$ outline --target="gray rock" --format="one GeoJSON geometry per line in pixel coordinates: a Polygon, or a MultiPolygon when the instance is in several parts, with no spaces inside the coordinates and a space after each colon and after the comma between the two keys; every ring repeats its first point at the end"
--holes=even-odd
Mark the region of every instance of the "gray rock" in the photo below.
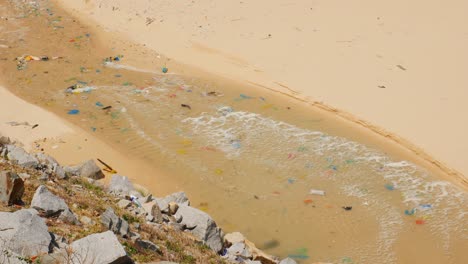
{"type": "Polygon", "coordinates": [[[227,249],[227,254],[233,255],[234,256],[238,256],[243,258],[246,259],[252,258],[252,254],[250,251],[243,242],[239,242],[232,245],[232,246],[227,249]]]}
{"type": "Polygon", "coordinates": [[[3,243],[0,243],[0,251],[9,250],[22,256],[26,256],[28,257],[38,255],[49,252],[49,248],[51,241],[51,236],[48,231],[48,228],[43,218],[39,217],[37,211],[33,209],[24,209],[12,213],[0,212],[0,226],[2,230],[0,233],[0,239],[3,243]]]}
{"type": "Polygon", "coordinates": [[[27,173],[19,173],[18,175],[22,180],[23,178],[23,181],[31,178],[31,176],[27,173]]]}
{"type": "Polygon", "coordinates": [[[118,207],[123,209],[127,208],[131,205],[131,201],[125,199],[121,199],[123,200],[120,200],[117,204],[118,207]]]}
{"type": "Polygon", "coordinates": [[[94,179],[101,179],[105,177],[105,176],[101,170],[97,165],[94,160],[91,159],[78,165],[70,167],[65,167],[65,172],[73,176],[79,176],[94,179]]]}
{"type": "Polygon", "coordinates": [[[185,229],[185,226],[179,223],[175,222],[170,222],[169,225],[171,227],[175,230],[182,231],[185,229]]]}
{"type": "Polygon", "coordinates": [[[4,202],[9,205],[17,203],[21,203],[21,199],[24,192],[24,182],[16,173],[8,171],[0,171],[0,202],[4,202]]]}
{"type": "Polygon", "coordinates": [[[106,231],[106,232],[94,234],[88,236],[74,242],[70,246],[70,251],[72,251],[71,259],[73,264],[96,264],[100,263],[105,264],[121,264],[134,263],[127,254],[115,235],[110,231],[106,231]]]}
{"type": "Polygon", "coordinates": [[[129,195],[130,192],[134,190],[134,186],[133,185],[127,177],[115,174],[112,177],[108,187],[108,191],[111,193],[118,195],[129,195]]]}
{"type": "Polygon", "coordinates": [[[296,264],[298,263],[294,260],[290,258],[286,258],[286,259],[281,260],[279,264],[296,264]]]}
{"type": "Polygon", "coordinates": [[[20,166],[27,168],[35,168],[39,163],[39,162],[35,156],[26,152],[23,148],[15,146],[16,145],[7,145],[6,147],[7,151],[7,155],[6,153],[7,158],[20,166]]]}
{"type": "Polygon", "coordinates": [[[112,208],[108,207],[105,212],[101,215],[101,223],[105,225],[108,229],[113,231],[114,233],[122,235],[124,237],[128,236],[129,232],[129,227],[128,223],[124,219],[120,218],[117,216],[112,208]]]}
{"type": "Polygon", "coordinates": [[[42,164],[49,166],[51,168],[56,164],[58,164],[58,162],[52,157],[44,153],[35,153],[34,155],[38,161],[42,164]]]}
{"type": "Polygon", "coordinates": [[[146,203],[142,205],[142,208],[150,215],[154,217],[154,221],[157,223],[162,223],[163,219],[161,212],[161,210],[156,202],[153,201],[153,202],[146,203]]]}
{"type": "Polygon", "coordinates": [[[137,233],[131,232],[130,233],[130,237],[131,241],[135,243],[135,241],[136,241],[141,238],[141,235],[137,233]]]}
{"type": "Polygon", "coordinates": [[[145,217],[145,220],[148,222],[153,222],[154,220],[154,216],[153,216],[149,214],[145,217]]]}
{"type": "Polygon", "coordinates": [[[63,179],[67,178],[67,175],[63,167],[57,164],[54,168],[53,170],[56,175],[59,179],[63,179]]]}
{"type": "Polygon", "coordinates": [[[95,223],[92,219],[86,216],[82,216],[80,219],[83,224],[86,225],[94,225],[95,223]]]}
{"type": "Polygon", "coordinates": [[[189,229],[194,228],[190,232],[196,237],[207,244],[208,246],[216,252],[218,252],[223,248],[222,241],[222,237],[223,235],[221,229],[217,227],[215,222],[209,215],[202,211],[198,209],[185,205],[180,205],[175,217],[182,216],[183,218],[181,224],[185,225],[189,229]]]}
{"type": "Polygon", "coordinates": [[[46,186],[40,185],[36,191],[31,202],[31,207],[39,211],[43,212],[46,217],[59,216],[59,219],[65,222],[73,224],[80,224],[76,216],[69,208],[63,199],[55,195],[48,190],[46,186]]]}
{"type": "Polygon", "coordinates": [[[137,239],[135,242],[135,244],[139,247],[156,252],[158,252],[160,249],[157,245],[150,241],[146,240],[137,239]]]}
{"type": "Polygon", "coordinates": [[[146,196],[141,199],[142,204],[143,203],[147,203],[152,201],[153,199],[153,198],[152,194],[150,194],[146,196]]]}

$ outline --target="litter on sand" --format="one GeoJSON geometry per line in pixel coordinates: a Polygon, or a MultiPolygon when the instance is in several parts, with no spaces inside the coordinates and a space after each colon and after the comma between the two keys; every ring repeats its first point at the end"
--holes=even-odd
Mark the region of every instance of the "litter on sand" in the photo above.
{"type": "Polygon", "coordinates": [[[26,68],[28,62],[31,61],[46,61],[58,59],[60,59],[63,57],[59,57],[37,56],[28,55],[24,55],[16,58],[15,59],[17,62],[17,68],[18,70],[22,70],[26,68]]]}
{"type": "Polygon", "coordinates": [[[162,71],[163,73],[167,73],[168,72],[168,68],[166,67],[162,67],[162,71]]]}
{"type": "Polygon", "coordinates": [[[70,86],[66,89],[66,93],[78,94],[86,92],[87,93],[92,92],[90,91],[95,90],[95,87],[89,86],[85,86],[81,84],[75,84],[71,86],[70,86]]]}
{"type": "Polygon", "coordinates": [[[106,167],[104,170],[111,173],[117,173],[117,171],[115,170],[110,166],[106,163],[100,159],[98,158],[97,160],[103,165],[106,167]]]}
{"type": "Polygon", "coordinates": [[[309,194],[316,195],[325,196],[326,192],[325,194],[325,191],[322,190],[312,189],[309,191],[309,194]]]}
{"type": "Polygon", "coordinates": [[[67,112],[69,113],[67,114],[71,115],[75,115],[79,114],[80,111],[76,109],[73,109],[67,112]]]}
{"type": "Polygon", "coordinates": [[[342,208],[347,211],[353,210],[351,209],[354,207],[351,206],[343,206],[342,208]]]}
{"type": "Polygon", "coordinates": [[[181,107],[187,108],[191,110],[191,109],[190,105],[185,104],[181,104],[181,107]]]}

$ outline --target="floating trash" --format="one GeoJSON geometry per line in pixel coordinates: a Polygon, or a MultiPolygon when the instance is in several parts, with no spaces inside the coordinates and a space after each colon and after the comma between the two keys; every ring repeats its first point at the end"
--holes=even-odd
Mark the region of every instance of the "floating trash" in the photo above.
{"type": "Polygon", "coordinates": [[[104,105],[100,102],[99,101],[94,104],[99,107],[103,107],[104,105]]]}
{"type": "Polygon", "coordinates": [[[385,184],[385,188],[390,191],[391,191],[395,190],[395,187],[391,184],[385,184]]]}
{"type": "Polygon", "coordinates": [[[404,211],[405,215],[411,216],[415,214],[415,209],[410,209],[412,210],[406,210],[404,211]]]}
{"type": "Polygon", "coordinates": [[[164,73],[167,73],[168,72],[168,68],[166,67],[162,67],[161,71],[164,73]]]}
{"type": "Polygon", "coordinates": [[[80,113],[80,111],[76,109],[73,109],[67,112],[69,113],[67,114],[72,115],[76,115],[80,113]]]}
{"type": "Polygon", "coordinates": [[[414,222],[418,225],[422,225],[425,224],[425,221],[422,219],[418,219],[414,222]]]}
{"type": "Polygon", "coordinates": [[[291,258],[296,259],[300,259],[305,260],[303,259],[308,259],[309,257],[307,253],[307,249],[305,248],[299,248],[301,249],[297,249],[293,254],[289,254],[288,257],[291,258]]]}

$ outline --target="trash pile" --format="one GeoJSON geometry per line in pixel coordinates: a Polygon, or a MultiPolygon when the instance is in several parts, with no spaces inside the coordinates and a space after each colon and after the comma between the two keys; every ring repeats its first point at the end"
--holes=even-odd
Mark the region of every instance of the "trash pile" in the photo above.
{"type": "Polygon", "coordinates": [[[57,56],[59,57],[40,56],[24,55],[16,58],[15,59],[17,62],[17,68],[18,70],[22,70],[26,68],[27,67],[27,63],[31,61],[47,61],[52,60],[64,58],[62,57],[57,56]]]}

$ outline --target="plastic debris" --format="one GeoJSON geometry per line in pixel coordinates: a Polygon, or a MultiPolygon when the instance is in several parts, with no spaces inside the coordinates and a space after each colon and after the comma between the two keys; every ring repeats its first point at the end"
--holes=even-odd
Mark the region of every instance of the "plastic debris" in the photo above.
{"type": "Polygon", "coordinates": [[[138,197],[131,195],[130,194],[130,199],[133,203],[137,205],[137,207],[142,207],[141,203],[139,202],[138,197]]]}
{"type": "Polygon", "coordinates": [[[95,90],[95,88],[91,86],[84,86],[80,84],[76,84],[71,86],[70,86],[66,89],[66,93],[78,94],[83,93],[89,93],[93,90],[95,90]]]}
{"type": "Polygon", "coordinates": [[[232,140],[231,142],[231,146],[236,149],[237,149],[241,148],[241,142],[238,140],[232,140]]]}
{"type": "Polygon", "coordinates": [[[303,203],[307,205],[313,203],[313,200],[311,199],[306,199],[302,202],[305,202],[303,203]]]}
{"type": "Polygon", "coordinates": [[[112,108],[112,106],[105,106],[107,107],[103,107],[102,110],[107,110],[112,108]]]}
{"type": "Polygon", "coordinates": [[[125,56],[121,55],[119,55],[112,57],[108,57],[104,59],[104,62],[110,62],[117,61],[121,61],[121,59],[125,56]]]}
{"type": "Polygon", "coordinates": [[[80,111],[76,109],[73,109],[67,112],[69,113],[67,114],[71,115],[75,115],[79,114],[80,111]]]}
{"type": "Polygon", "coordinates": [[[18,70],[22,70],[26,68],[28,62],[33,61],[46,61],[58,59],[60,59],[63,57],[56,57],[40,56],[25,55],[21,56],[14,59],[17,61],[17,68],[18,70]]]}
{"type": "Polygon", "coordinates": [[[208,96],[216,96],[220,97],[224,95],[215,91],[212,91],[205,94],[208,96]]]}
{"type": "Polygon", "coordinates": [[[191,110],[191,109],[190,105],[185,104],[181,104],[181,107],[187,108],[191,110]]]}
{"type": "Polygon", "coordinates": [[[288,178],[288,180],[287,180],[289,184],[292,184],[297,180],[293,178],[288,178]]]}
{"type": "Polygon", "coordinates": [[[96,132],[97,128],[95,127],[91,127],[91,130],[94,132],[96,132]]]}
{"type": "Polygon", "coordinates": [[[100,102],[99,101],[94,104],[99,107],[103,107],[104,105],[100,102]]]}
{"type": "Polygon", "coordinates": [[[223,107],[221,107],[218,109],[218,113],[222,114],[224,116],[228,115],[230,113],[234,112],[234,111],[231,107],[227,106],[223,107]]]}
{"type": "Polygon", "coordinates": [[[315,195],[325,196],[326,192],[322,190],[312,189],[308,192],[310,193],[308,194],[315,195]]]}
{"type": "Polygon", "coordinates": [[[392,184],[385,184],[385,188],[388,190],[392,191],[396,189],[395,188],[392,184]]]}
{"type": "Polygon", "coordinates": [[[423,204],[419,205],[420,209],[425,210],[427,210],[432,209],[432,205],[430,204],[423,204]]]}
{"type": "Polygon", "coordinates": [[[343,206],[342,208],[347,211],[353,210],[351,209],[354,207],[351,206],[343,206]]]}
{"type": "Polygon", "coordinates": [[[162,67],[162,71],[163,73],[167,73],[168,72],[168,68],[166,67],[162,67]]]}
{"type": "Polygon", "coordinates": [[[106,167],[104,170],[111,173],[115,173],[114,174],[118,172],[115,170],[110,166],[106,163],[100,159],[98,158],[97,160],[103,165],[106,167]]]}
{"type": "Polygon", "coordinates": [[[414,208],[410,210],[406,210],[404,211],[405,215],[411,216],[414,215],[416,210],[414,208]]]}
{"type": "Polygon", "coordinates": [[[418,225],[422,225],[425,224],[425,221],[422,219],[418,219],[414,222],[418,225]]]}

